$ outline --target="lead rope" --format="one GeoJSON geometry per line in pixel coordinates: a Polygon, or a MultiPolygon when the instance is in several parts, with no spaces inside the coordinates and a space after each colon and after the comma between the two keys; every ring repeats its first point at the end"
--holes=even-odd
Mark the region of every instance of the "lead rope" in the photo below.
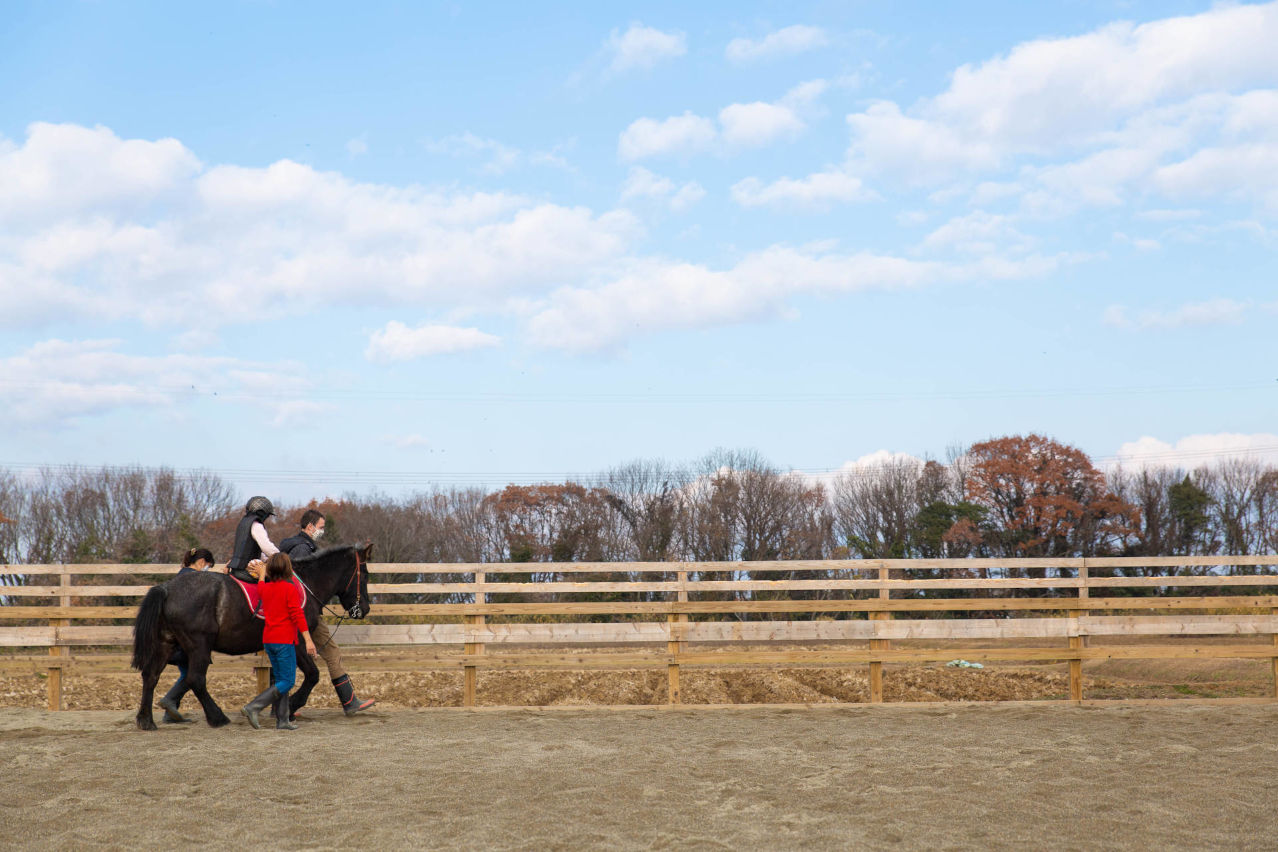
{"type": "MultiPolygon", "coordinates": [[[[346,614],[342,612],[334,612],[328,603],[321,603],[322,611],[337,618],[338,622],[330,632],[329,638],[324,644],[317,647],[317,653],[334,641],[337,632],[347,618],[346,614]]],[[[356,582],[356,605],[359,606],[361,602],[361,585],[358,581],[360,577],[362,566],[358,550],[355,551],[356,569],[348,583],[348,589],[351,582],[356,582]]],[[[298,580],[307,591],[310,596],[318,600],[317,596],[299,575],[298,580]]]]}

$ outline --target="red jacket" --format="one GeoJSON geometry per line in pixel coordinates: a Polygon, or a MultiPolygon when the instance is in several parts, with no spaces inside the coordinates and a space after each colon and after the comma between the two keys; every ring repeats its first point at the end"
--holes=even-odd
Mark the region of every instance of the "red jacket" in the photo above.
{"type": "Polygon", "coordinates": [[[295,644],[299,631],[306,631],[308,627],[302,607],[302,593],[291,581],[276,581],[259,583],[262,606],[261,610],[265,620],[263,635],[263,644],[295,644]]]}

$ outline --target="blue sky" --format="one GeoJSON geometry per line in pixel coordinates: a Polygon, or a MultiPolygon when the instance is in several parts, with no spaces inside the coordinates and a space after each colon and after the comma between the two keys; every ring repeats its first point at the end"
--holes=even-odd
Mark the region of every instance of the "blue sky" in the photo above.
{"type": "Polygon", "coordinates": [[[0,42],[0,402],[0,464],[139,464],[222,470],[246,491],[292,497],[470,482],[489,484],[590,473],[636,457],[694,458],[717,446],[756,448],[782,467],[824,472],[888,453],[943,456],[947,447],[1014,432],[1043,431],[1101,458],[1189,464],[1243,450],[1278,459],[1278,378],[1272,332],[1278,324],[1278,63],[1278,4],[1065,2],[952,4],[369,4],[356,15],[336,4],[244,3],[186,9],[166,4],[10,3],[0,42]]]}

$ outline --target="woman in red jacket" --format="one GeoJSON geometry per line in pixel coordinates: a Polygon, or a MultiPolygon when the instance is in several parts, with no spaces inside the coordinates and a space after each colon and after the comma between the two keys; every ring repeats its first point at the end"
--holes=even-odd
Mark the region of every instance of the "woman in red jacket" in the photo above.
{"type": "Polygon", "coordinates": [[[301,592],[292,581],[294,576],[290,557],[283,553],[276,553],[268,560],[263,582],[259,584],[261,599],[261,609],[265,622],[263,633],[264,650],[270,659],[272,671],[272,685],[241,710],[255,729],[260,728],[258,714],[269,705],[274,704],[277,729],[294,730],[298,727],[289,720],[288,694],[295,682],[297,663],[295,652],[296,636],[300,632],[305,642],[306,652],[312,656],[317,653],[303,613],[301,592]]]}

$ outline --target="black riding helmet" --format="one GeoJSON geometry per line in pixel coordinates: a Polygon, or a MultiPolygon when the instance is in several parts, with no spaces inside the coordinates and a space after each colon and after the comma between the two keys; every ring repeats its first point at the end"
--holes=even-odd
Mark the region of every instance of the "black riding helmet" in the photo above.
{"type": "Polygon", "coordinates": [[[272,503],[266,496],[254,496],[247,502],[245,510],[246,514],[254,514],[258,517],[259,521],[265,522],[267,518],[275,514],[275,511],[272,503]]]}

